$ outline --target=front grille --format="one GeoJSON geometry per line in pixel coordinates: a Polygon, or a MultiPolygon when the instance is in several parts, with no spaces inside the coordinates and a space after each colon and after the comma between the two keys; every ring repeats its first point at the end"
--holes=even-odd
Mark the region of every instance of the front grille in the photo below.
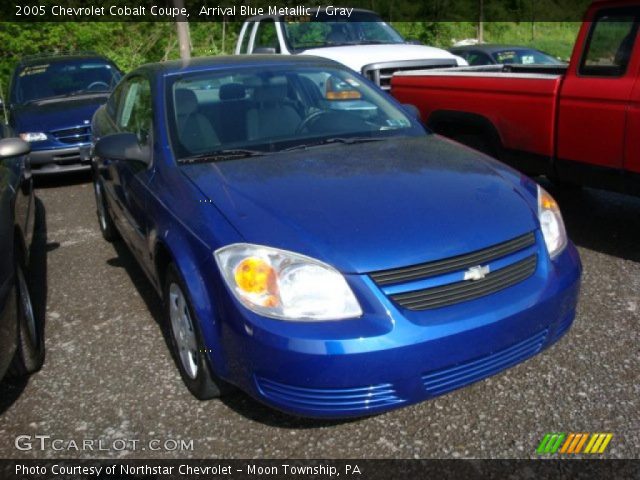
{"type": "Polygon", "coordinates": [[[58,130],[52,131],[51,134],[59,141],[63,143],[71,144],[88,143],[91,141],[91,127],[88,125],[84,126],[81,126],[58,130]]]}
{"type": "Polygon", "coordinates": [[[487,264],[492,261],[529,247],[535,244],[535,234],[531,232],[515,239],[464,255],[452,257],[446,259],[397,269],[375,272],[369,275],[377,285],[381,286],[427,278],[469,268],[474,266],[487,264]]]}
{"type": "Polygon", "coordinates": [[[476,299],[507,288],[516,284],[531,276],[536,271],[537,261],[537,255],[535,254],[508,266],[490,273],[480,280],[466,280],[441,286],[392,295],[389,297],[402,307],[412,310],[424,310],[442,307],[476,299]]]}
{"type": "Polygon", "coordinates": [[[77,152],[73,152],[62,154],[53,155],[52,158],[53,163],[60,165],[65,165],[79,163],[81,162],[81,157],[79,151],[77,152]]]}
{"type": "Polygon", "coordinates": [[[367,65],[362,68],[363,75],[378,85],[384,90],[389,90],[391,86],[391,78],[397,72],[453,67],[458,65],[455,59],[432,59],[430,60],[413,60],[407,61],[385,62],[367,65]]]}
{"type": "Polygon", "coordinates": [[[397,395],[391,384],[383,384],[357,388],[337,389],[308,388],[288,385],[262,378],[256,377],[259,388],[266,397],[276,402],[292,407],[297,407],[301,409],[323,412],[351,410],[364,412],[375,407],[390,406],[404,402],[397,395]]]}
{"type": "Polygon", "coordinates": [[[538,353],[545,342],[548,333],[546,329],[533,336],[510,347],[487,356],[426,374],[422,378],[425,389],[432,395],[439,395],[491,376],[524,360],[538,353]]]}

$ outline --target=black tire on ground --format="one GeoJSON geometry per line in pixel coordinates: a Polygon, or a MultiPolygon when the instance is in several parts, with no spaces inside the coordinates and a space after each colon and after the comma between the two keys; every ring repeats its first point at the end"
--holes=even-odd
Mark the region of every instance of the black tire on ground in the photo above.
{"type": "Polygon", "coordinates": [[[15,280],[17,299],[17,310],[18,328],[17,349],[8,372],[9,376],[15,378],[23,377],[39,370],[43,365],[45,353],[44,338],[44,324],[36,315],[32,301],[30,289],[26,274],[23,254],[18,250],[15,256],[15,280]]]}
{"type": "Polygon", "coordinates": [[[498,158],[499,154],[498,150],[486,136],[474,133],[470,134],[466,134],[462,133],[462,134],[453,135],[451,138],[456,141],[472,148],[488,155],[494,158],[498,158]]]}
{"type": "Polygon", "coordinates": [[[583,190],[583,185],[569,181],[561,179],[555,175],[547,175],[548,180],[554,184],[558,188],[562,190],[575,191],[583,190]]]}
{"type": "Polygon", "coordinates": [[[232,386],[215,375],[211,370],[205,351],[197,319],[194,314],[188,292],[174,264],[170,264],[167,268],[163,293],[165,314],[165,322],[173,356],[178,367],[183,381],[189,390],[197,399],[204,400],[219,397],[233,390],[232,386]],[[172,319],[172,307],[175,312],[182,311],[191,327],[185,330],[194,335],[194,345],[196,349],[192,354],[187,355],[188,360],[183,360],[181,355],[185,355],[185,348],[180,348],[178,339],[180,330],[172,319]],[[183,299],[182,308],[180,308],[178,298],[181,294],[183,299]],[[189,367],[185,366],[185,362],[190,362],[191,372],[188,371],[189,367]]]}
{"type": "Polygon", "coordinates": [[[101,232],[104,239],[109,242],[113,242],[119,238],[119,233],[109,212],[105,197],[104,196],[104,188],[99,178],[94,178],[93,184],[97,210],[96,211],[101,232]]]}

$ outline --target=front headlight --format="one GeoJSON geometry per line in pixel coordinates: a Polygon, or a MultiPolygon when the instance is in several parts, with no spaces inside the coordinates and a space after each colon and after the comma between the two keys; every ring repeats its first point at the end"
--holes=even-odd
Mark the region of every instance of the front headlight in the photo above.
{"type": "Polygon", "coordinates": [[[20,133],[20,138],[25,141],[30,142],[34,142],[43,141],[47,139],[47,135],[45,133],[41,132],[27,132],[25,133],[20,133]]]}
{"type": "Polygon", "coordinates": [[[242,243],[238,243],[221,248],[214,252],[215,259],[225,281],[238,300],[253,312],[265,316],[284,320],[303,321],[337,320],[358,317],[363,314],[358,302],[342,274],[332,267],[322,262],[296,253],[269,247],[242,243]]]}
{"type": "Polygon", "coordinates": [[[558,204],[548,192],[538,185],[538,215],[542,232],[549,255],[552,258],[559,254],[567,245],[567,235],[561,213],[558,204]]]}

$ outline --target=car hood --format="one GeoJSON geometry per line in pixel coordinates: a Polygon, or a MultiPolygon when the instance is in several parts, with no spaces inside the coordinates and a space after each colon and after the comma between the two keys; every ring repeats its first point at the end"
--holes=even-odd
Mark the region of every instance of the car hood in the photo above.
{"type": "Polygon", "coordinates": [[[92,116],[99,106],[106,102],[109,94],[93,94],[66,98],[57,98],[15,107],[11,113],[11,122],[14,129],[17,133],[28,132],[46,132],[59,129],[90,124],[92,116]]]}
{"type": "Polygon", "coordinates": [[[481,154],[436,135],[397,138],[364,144],[335,145],[252,158],[180,166],[182,170],[221,211],[247,242],[277,247],[305,254],[332,264],[345,273],[361,273],[416,264],[467,253],[505,241],[535,229],[537,222],[525,189],[510,182],[487,163],[481,154]]]}
{"type": "Polygon", "coordinates": [[[405,44],[387,44],[383,45],[365,45],[341,46],[310,49],[300,53],[304,55],[312,55],[330,59],[338,62],[360,73],[363,66],[376,63],[416,60],[445,59],[451,59],[456,60],[458,64],[464,65],[468,64],[464,60],[443,49],[419,45],[405,44]]]}

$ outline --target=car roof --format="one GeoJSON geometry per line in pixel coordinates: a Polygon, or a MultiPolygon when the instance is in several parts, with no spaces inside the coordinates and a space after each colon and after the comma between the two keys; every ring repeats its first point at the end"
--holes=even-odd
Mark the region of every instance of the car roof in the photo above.
{"type": "Polygon", "coordinates": [[[140,67],[134,71],[145,71],[153,75],[168,76],[200,71],[213,70],[220,70],[249,67],[272,66],[314,66],[329,65],[343,68],[341,64],[322,57],[310,56],[253,54],[255,55],[232,55],[209,57],[195,57],[188,60],[178,60],[146,64],[140,67]]]}
{"type": "Polygon", "coordinates": [[[18,66],[25,66],[36,65],[44,63],[49,63],[66,62],[76,60],[98,60],[106,62],[114,63],[106,57],[105,57],[96,53],[71,53],[67,54],[45,53],[46,54],[41,54],[26,56],[22,57],[19,61],[18,66]]]}
{"type": "Polygon", "coordinates": [[[456,47],[451,47],[449,50],[452,52],[474,51],[472,50],[488,53],[494,53],[502,51],[515,50],[531,50],[540,51],[537,49],[532,47],[504,44],[477,44],[475,45],[468,45],[456,47]]]}
{"type": "MultiPolygon", "coordinates": [[[[282,15],[274,14],[276,15],[268,14],[264,14],[262,15],[258,15],[247,18],[244,22],[252,22],[259,21],[266,18],[281,18],[287,15],[282,15]]],[[[379,14],[371,10],[359,8],[353,8],[353,13],[368,13],[373,14],[377,16],[381,16],[379,14]]],[[[319,11],[325,11],[327,7],[310,7],[309,11],[312,15],[319,11]]],[[[341,15],[339,18],[343,18],[341,15]]]]}

